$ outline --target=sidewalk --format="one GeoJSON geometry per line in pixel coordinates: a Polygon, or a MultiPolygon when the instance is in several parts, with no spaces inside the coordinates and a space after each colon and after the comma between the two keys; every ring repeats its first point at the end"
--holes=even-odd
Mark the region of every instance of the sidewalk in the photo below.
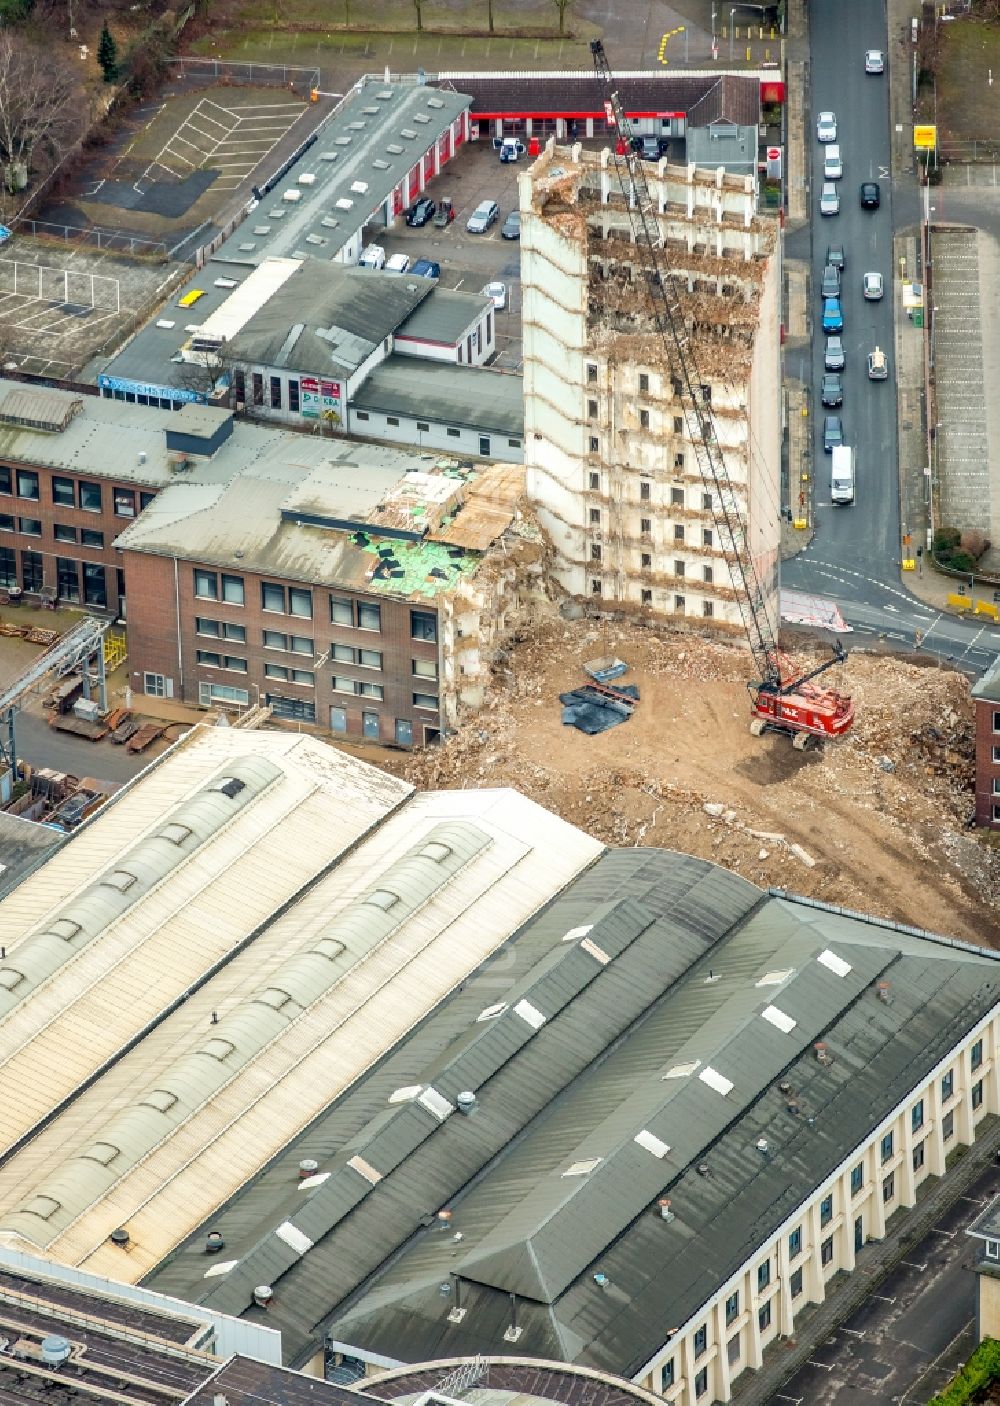
{"type": "Polygon", "coordinates": [[[764,1364],[759,1371],[745,1371],[734,1383],[732,1400],[742,1406],[765,1406],[784,1383],[807,1362],[816,1348],[865,1301],[879,1283],[931,1228],[936,1220],[958,1200],[977,1175],[994,1160],[1000,1145],[1000,1118],[989,1116],[980,1124],[980,1137],[940,1179],[932,1178],[922,1183],[916,1206],[908,1212],[898,1213],[890,1220],[884,1240],[866,1245],[859,1253],[855,1273],[840,1275],[828,1284],[825,1302],[806,1309],[795,1320],[796,1337],[774,1341],[764,1353],[764,1364]]]}

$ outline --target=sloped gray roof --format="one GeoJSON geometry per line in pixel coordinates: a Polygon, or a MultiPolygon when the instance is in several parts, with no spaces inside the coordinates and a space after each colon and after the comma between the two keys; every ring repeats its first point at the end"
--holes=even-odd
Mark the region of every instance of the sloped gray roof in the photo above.
{"type": "Polygon", "coordinates": [[[522,377],[485,368],[430,360],[394,353],[372,371],[352,397],[352,408],[413,417],[423,417],[457,427],[521,438],[524,430],[523,382],[522,377]]]}
{"type": "Polygon", "coordinates": [[[424,300],[398,329],[397,336],[454,345],[474,324],[484,309],[492,303],[492,299],[477,293],[469,293],[437,287],[433,280],[419,280],[432,284],[433,295],[424,300]]]}
{"type": "Polygon", "coordinates": [[[278,1287],[266,1321],[282,1329],[289,1361],[303,1360],[324,1336],[402,1361],[501,1351],[516,1295],[519,1353],[632,1375],[662,1343],[666,1327],[685,1322],[997,1000],[1000,975],[995,956],[760,891],[722,869],[670,852],[631,850],[605,855],[518,934],[498,961],[474,978],[214,1220],[237,1264],[228,1274],[205,1281],[203,1243],[195,1240],[151,1277],[152,1286],[253,1318],[252,1287],[266,1281],[278,1287]],[[324,1179],[304,1193],[295,1188],[294,1166],[303,1155],[319,1159],[324,1179]],[[313,1243],[303,1254],[272,1232],[285,1219],[313,1243]],[[440,1113],[465,1088],[477,1094],[474,1114],[440,1113]],[[656,1201],[670,1195],[675,1220],[663,1222],[656,1201]],[[447,1318],[459,1292],[466,1313],[458,1325],[447,1318]],[[824,1040],[833,1060],[819,1064],[812,1046],[824,1040]],[[443,1205],[453,1212],[447,1232],[434,1226],[443,1205]],[[877,983],[889,982],[890,1002],[878,999],[877,983]]]}

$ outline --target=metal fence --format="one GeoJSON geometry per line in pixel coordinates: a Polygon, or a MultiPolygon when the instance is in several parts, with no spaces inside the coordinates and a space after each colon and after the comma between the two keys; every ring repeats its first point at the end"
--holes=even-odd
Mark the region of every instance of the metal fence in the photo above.
{"type": "Polygon", "coordinates": [[[316,68],[180,56],[169,61],[168,68],[174,78],[195,78],[206,83],[293,87],[311,90],[320,86],[320,69],[316,68]]]}
{"type": "Polygon", "coordinates": [[[1000,160],[1000,139],[993,137],[940,142],[937,155],[942,162],[959,164],[994,163],[1000,160]]]}
{"type": "Polygon", "coordinates": [[[27,216],[17,216],[11,222],[11,228],[21,233],[52,238],[65,242],[83,244],[105,251],[135,255],[143,255],[165,260],[168,254],[167,247],[164,241],[153,241],[133,236],[127,232],[102,230],[96,227],[82,227],[40,220],[27,216]]]}

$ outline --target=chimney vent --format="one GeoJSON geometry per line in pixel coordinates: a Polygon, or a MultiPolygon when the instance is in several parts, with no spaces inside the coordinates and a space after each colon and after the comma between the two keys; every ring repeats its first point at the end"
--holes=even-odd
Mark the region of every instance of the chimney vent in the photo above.
{"type": "Polygon", "coordinates": [[[130,1234],[126,1229],[119,1227],[112,1231],[109,1238],[113,1244],[121,1248],[126,1248],[130,1242],[130,1234]]]}
{"type": "Polygon", "coordinates": [[[270,1285],[264,1284],[256,1287],[253,1292],[254,1301],[257,1306],[266,1309],[273,1299],[273,1290],[270,1285]]]}
{"type": "Polygon", "coordinates": [[[671,1202],[670,1198],[661,1198],[658,1202],[659,1213],[661,1218],[664,1222],[670,1222],[675,1219],[675,1215],[671,1209],[671,1202]]]}
{"type": "Polygon", "coordinates": [[[467,1116],[472,1114],[476,1110],[477,1103],[476,1094],[472,1091],[466,1090],[458,1093],[456,1101],[457,1105],[459,1111],[467,1116]]]}
{"type": "Polygon", "coordinates": [[[318,1161],[310,1158],[300,1160],[298,1171],[298,1178],[300,1181],[305,1180],[317,1174],[319,1167],[318,1161]]]}
{"type": "Polygon", "coordinates": [[[832,1063],[832,1057],[829,1052],[825,1042],[820,1041],[815,1043],[814,1047],[815,1057],[819,1063],[826,1065],[832,1063]]]}
{"type": "Polygon", "coordinates": [[[879,1000],[884,1004],[889,1005],[892,999],[890,983],[886,981],[880,981],[877,986],[877,995],[879,1000]]]}
{"type": "Polygon", "coordinates": [[[70,1342],[64,1337],[60,1335],[48,1335],[43,1338],[40,1344],[40,1353],[43,1363],[50,1366],[59,1366],[66,1362],[70,1357],[72,1350],[70,1342]]]}
{"type": "Polygon", "coordinates": [[[206,1240],[205,1252],[210,1255],[218,1253],[225,1248],[225,1242],[221,1233],[214,1230],[207,1233],[206,1240]]]}
{"type": "Polygon", "coordinates": [[[768,1153],[769,1147],[767,1139],[761,1136],[756,1143],[756,1147],[758,1151],[765,1155],[768,1153]]]}

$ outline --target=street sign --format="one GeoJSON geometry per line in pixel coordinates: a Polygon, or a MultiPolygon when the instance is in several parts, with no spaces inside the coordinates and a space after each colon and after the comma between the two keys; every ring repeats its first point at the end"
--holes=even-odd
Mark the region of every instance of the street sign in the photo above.
{"type": "Polygon", "coordinates": [[[925,150],[934,150],[936,146],[936,126],[931,124],[914,124],[914,148],[925,150]]]}

